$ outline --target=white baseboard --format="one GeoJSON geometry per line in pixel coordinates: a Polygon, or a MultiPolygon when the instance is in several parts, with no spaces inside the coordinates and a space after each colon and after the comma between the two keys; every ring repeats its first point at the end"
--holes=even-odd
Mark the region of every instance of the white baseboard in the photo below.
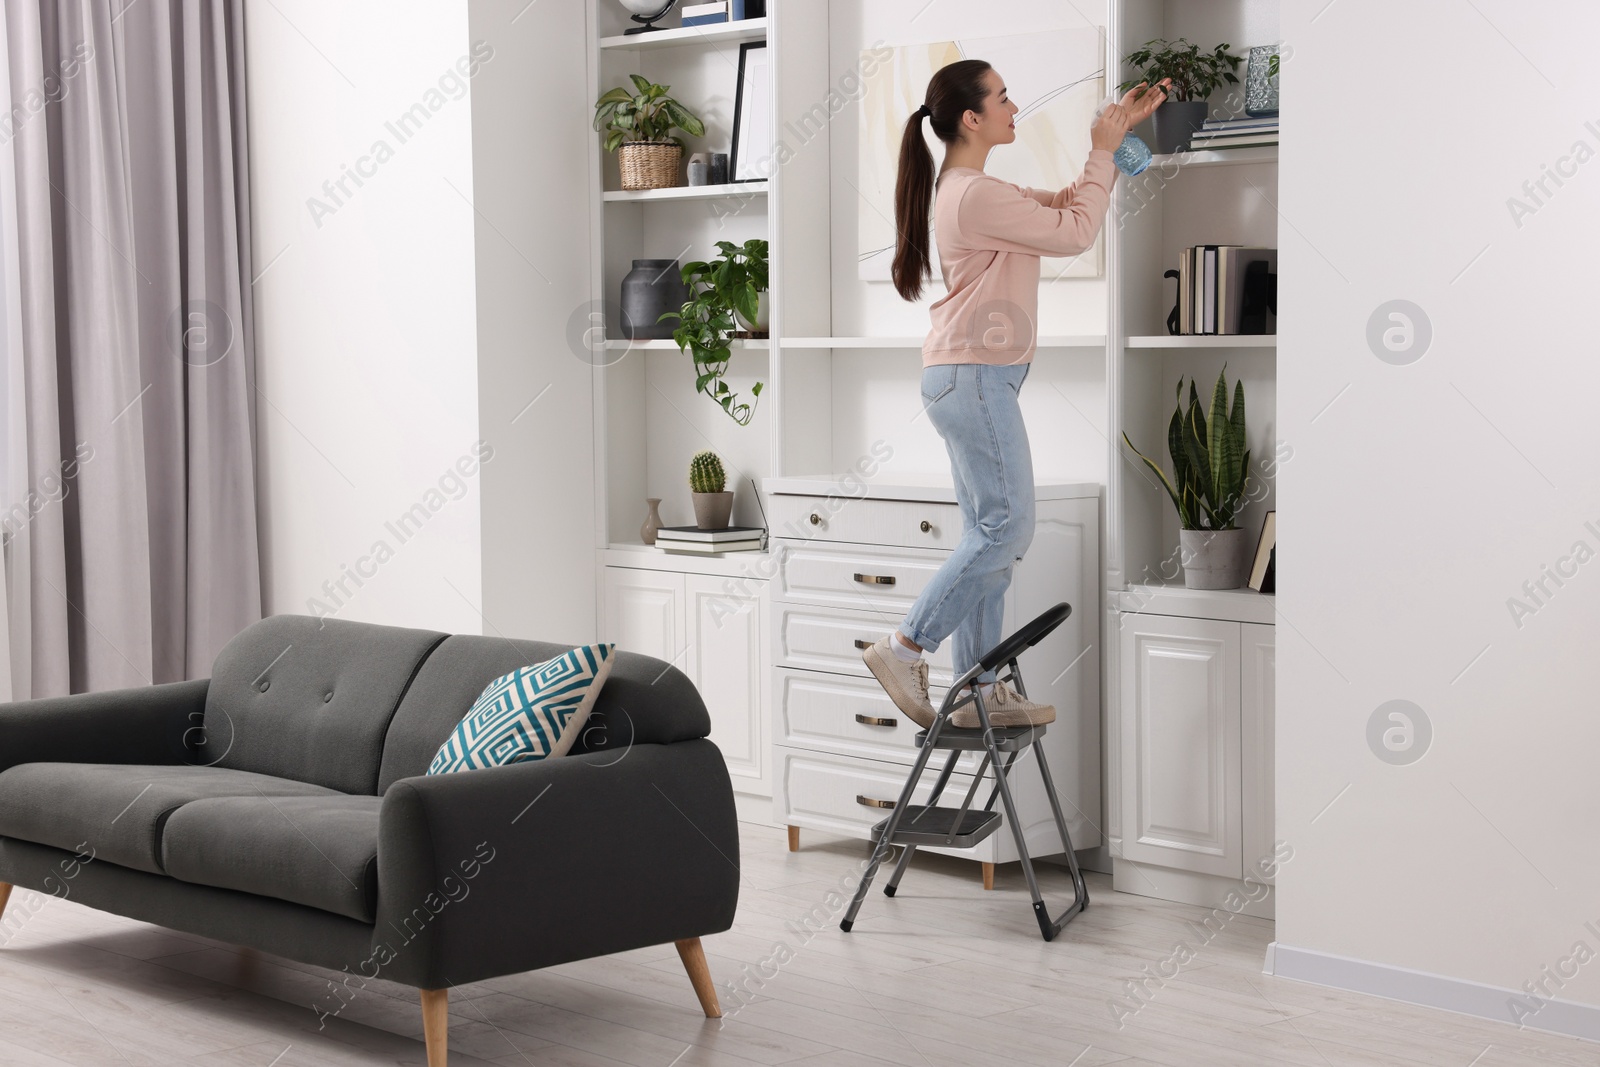
{"type": "Polygon", "coordinates": [[[1274,943],[1268,945],[1263,973],[1315,984],[1358,992],[1416,1005],[1437,1008],[1535,1030],[1600,1042],[1600,1007],[1546,998],[1540,1007],[1525,993],[1460,979],[1274,943]],[[1512,1004],[1524,1005],[1524,1013],[1513,1012],[1512,1004]]]}

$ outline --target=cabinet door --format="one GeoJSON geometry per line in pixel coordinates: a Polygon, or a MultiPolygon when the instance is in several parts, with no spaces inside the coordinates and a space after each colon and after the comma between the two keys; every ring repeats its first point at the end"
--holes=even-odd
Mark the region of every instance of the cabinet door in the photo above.
{"type": "Polygon", "coordinates": [[[1244,623],[1241,628],[1241,730],[1243,863],[1246,872],[1270,883],[1274,879],[1262,876],[1259,865],[1274,854],[1275,773],[1274,738],[1275,693],[1275,626],[1244,623]]]}
{"type": "Polygon", "coordinates": [[[683,622],[684,578],[683,574],[607,566],[603,573],[604,601],[603,640],[615,643],[619,649],[662,659],[687,672],[682,653],[686,642],[683,622]]]}
{"type": "Polygon", "coordinates": [[[686,595],[686,624],[691,634],[685,668],[706,703],[712,723],[711,738],[722,752],[736,790],[770,796],[766,725],[766,688],[771,677],[764,638],[765,583],[745,583],[762,587],[763,592],[753,595],[746,591],[730,591],[728,578],[704,575],[684,576],[686,595]]]}
{"type": "Polygon", "coordinates": [[[1240,750],[1240,623],[1129,614],[1122,616],[1120,659],[1123,741],[1122,819],[1124,857],[1129,860],[1232,878],[1242,877],[1240,750]]]}

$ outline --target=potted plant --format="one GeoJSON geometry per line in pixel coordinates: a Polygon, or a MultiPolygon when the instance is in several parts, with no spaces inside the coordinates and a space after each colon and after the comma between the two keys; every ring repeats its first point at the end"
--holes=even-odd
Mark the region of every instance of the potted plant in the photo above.
{"type": "Polygon", "coordinates": [[[705,129],[702,120],[667,94],[670,87],[653,83],[638,74],[631,74],[635,92],[631,93],[624,87],[613,88],[601,96],[596,103],[594,127],[605,134],[604,145],[606,151],[619,150],[619,162],[623,189],[630,190],[673,187],[678,184],[679,165],[684,148],[683,141],[672,133],[675,128],[691,136],[704,136],[705,129]]]}
{"type": "Polygon", "coordinates": [[[689,479],[697,527],[702,530],[727,530],[732,509],[733,491],[725,491],[726,475],[719,457],[712,451],[706,450],[698,453],[691,459],[689,479]]]}
{"type": "Polygon", "coordinates": [[[1224,42],[1208,53],[1183,38],[1173,41],[1153,39],[1126,57],[1126,61],[1141,72],[1118,87],[1124,92],[1143,81],[1153,86],[1164,79],[1171,79],[1167,100],[1160,105],[1152,116],[1152,151],[1165,155],[1184,150],[1194,132],[1202,127],[1208,112],[1207,98],[1219,85],[1239,83],[1235,72],[1244,59],[1228,52],[1230,45],[1224,42]]]}
{"type": "Polygon", "coordinates": [[[1179,379],[1176,394],[1178,403],[1168,426],[1168,443],[1174,472],[1170,479],[1158,464],[1139,452],[1124,432],[1124,442],[1160,479],[1178,512],[1181,525],[1180,546],[1186,587],[1200,589],[1234,589],[1246,583],[1249,546],[1245,531],[1234,524],[1245,502],[1249,463],[1242,382],[1235,383],[1232,407],[1228,407],[1225,367],[1214,386],[1209,413],[1202,409],[1195,381],[1190,379],[1188,406],[1183,406],[1183,378],[1179,379]]]}
{"type": "MultiPolygon", "coordinates": [[[[748,425],[754,414],[754,405],[738,402],[738,396],[724,380],[734,338],[764,333],[766,325],[765,297],[768,283],[768,241],[754,238],[739,246],[727,241],[718,241],[719,257],[709,262],[692,261],[684,265],[680,274],[690,294],[678,312],[664,312],[662,319],[676,318],[679,323],[672,336],[682,351],[691,354],[696,368],[696,389],[717,401],[739,425],[748,425]]],[[[756,381],[750,393],[758,398],[764,385],[756,381]]]]}

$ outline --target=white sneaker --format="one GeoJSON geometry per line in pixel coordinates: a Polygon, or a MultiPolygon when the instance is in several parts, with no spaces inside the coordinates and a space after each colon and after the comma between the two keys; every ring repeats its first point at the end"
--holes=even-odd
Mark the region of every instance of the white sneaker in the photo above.
{"type": "MultiPolygon", "coordinates": [[[[1005,681],[998,681],[990,695],[984,698],[990,726],[998,728],[1036,726],[1054,722],[1057,716],[1055,707],[1033,702],[1022,696],[1005,681]]],[[[982,728],[975,703],[969,703],[955,711],[951,717],[952,726],[963,729],[982,728]]]]}
{"type": "Polygon", "coordinates": [[[932,725],[937,714],[929,699],[928,666],[926,660],[919,657],[915,662],[907,662],[899,658],[889,643],[898,639],[891,633],[862,652],[863,660],[899,709],[925,730],[932,725]]]}

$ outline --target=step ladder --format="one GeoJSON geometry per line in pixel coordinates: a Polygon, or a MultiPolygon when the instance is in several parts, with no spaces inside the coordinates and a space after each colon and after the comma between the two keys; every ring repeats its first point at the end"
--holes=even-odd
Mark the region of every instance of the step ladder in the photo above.
{"type": "Polygon", "coordinates": [[[1002,815],[993,809],[998,795],[1014,838],[1039,928],[1047,942],[1088,905],[1087,885],[1081,873],[1041,742],[1047,726],[992,728],[980,690],[966,688],[991,669],[1026,697],[1018,660],[1022,652],[1047,636],[1070,615],[1071,606],[1063,602],[1046,611],[997,645],[951,686],[931,727],[916,736],[919,754],[891,814],[872,828],[875,849],[840,928],[849,933],[878,869],[894,845],[904,846],[884,891],[892,898],[917,846],[970,848],[998,830],[1002,815]],[[1043,900],[1008,781],[1020,755],[1031,748],[1038,765],[1075,890],[1075,901],[1058,917],[1052,919],[1043,900]],[[959,807],[937,806],[963,752],[984,752],[982,763],[959,807]],[[935,750],[950,752],[927,802],[918,807],[911,799],[935,750]],[[954,711],[973,703],[981,726],[962,730],[949,723],[954,711]],[[993,787],[982,809],[973,810],[975,796],[991,768],[994,773],[993,787]]]}

